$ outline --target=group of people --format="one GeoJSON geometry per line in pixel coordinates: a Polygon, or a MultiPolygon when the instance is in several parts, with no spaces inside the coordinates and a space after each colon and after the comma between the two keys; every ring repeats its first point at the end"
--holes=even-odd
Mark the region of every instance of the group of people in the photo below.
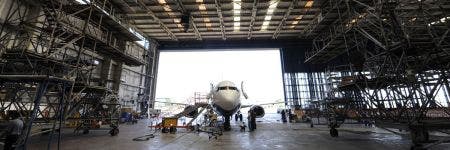
{"type": "Polygon", "coordinates": [[[14,111],[10,111],[12,112],[9,112],[8,116],[10,120],[8,122],[0,124],[0,129],[4,129],[4,134],[6,135],[6,139],[4,143],[4,150],[14,150],[17,146],[19,139],[22,133],[24,127],[24,123],[20,116],[19,112],[14,111]]]}
{"type": "Polygon", "coordinates": [[[235,121],[237,122],[239,119],[242,123],[243,119],[243,115],[239,112],[238,111],[235,115],[235,121]]]}
{"type": "Polygon", "coordinates": [[[284,123],[288,122],[288,118],[291,119],[290,116],[291,118],[291,113],[289,109],[283,109],[283,111],[282,109],[280,113],[281,115],[281,119],[283,123],[284,123]]]}
{"type": "MultiPolygon", "coordinates": [[[[248,124],[249,130],[250,132],[255,130],[256,128],[256,116],[255,112],[254,112],[250,110],[248,112],[248,124]]],[[[239,112],[235,114],[235,120],[236,122],[240,121],[241,122],[240,127],[240,131],[243,132],[244,132],[247,126],[245,122],[243,122],[243,115],[239,112]]]]}

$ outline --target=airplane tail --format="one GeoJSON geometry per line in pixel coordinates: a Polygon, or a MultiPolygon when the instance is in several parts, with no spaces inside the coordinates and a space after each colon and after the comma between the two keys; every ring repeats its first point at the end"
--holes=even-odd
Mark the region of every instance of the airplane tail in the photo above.
{"type": "Polygon", "coordinates": [[[248,99],[248,95],[247,94],[244,90],[243,82],[244,83],[242,80],[241,85],[241,91],[245,99],[248,99]]]}

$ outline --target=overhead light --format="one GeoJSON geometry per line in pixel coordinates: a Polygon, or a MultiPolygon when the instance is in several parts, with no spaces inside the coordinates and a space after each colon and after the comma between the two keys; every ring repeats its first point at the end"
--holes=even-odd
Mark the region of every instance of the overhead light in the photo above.
{"type": "Polygon", "coordinates": [[[239,31],[240,29],[240,21],[241,5],[241,0],[233,0],[233,12],[234,16],[233,19],[234,23],[234,27],[233,27],[235,32],[239,31]]]}
{"type": "Polygon", "coordinates": [[[158,0],[159,4],[166,4],[166,1],[164,0],[158,0]]]}
{"type": "Polygon", "coordinates": [[[77,2],[81,4],[86,4],[91,2],[88,0],[76,0],[77,2]]]}
{"type": "Polygon", "coordinates": [[[200,11],[201,9],[202,11],[206,10],[206,5],[205,4],[201,4],[198,6],[200,11]]]}
{"type": "Polygon", "coordinates": [[[212,26],[212,24],[210,23],[205,23],[206,27],[211,28],[212,26]]]}
{"type": "Polygon", "coordinates": [[[182,21],[180,19],[176,18],[174,20],[175,23],[180,23],[182,21]]]}
{"type": "Polygon", "coordinates": [[[279,2],[275,0],[271,0],[270,2],[269,9],[273,9],[277,7],[278,3],[279,2]]]}
{"type": "Polygon", "coordinates": [[[240,29],[240,22],[234,22],[234,31],[239,31],[240,29]]]}
{"type": "Polygon", "coordinates": [[[240,22],[234,22],[234,26],[236,27],[240,27],[240,22]]]}
{"type": "Polygon", "coordinates": [[[296,27],[293,25],[289,27],[292,28],[292,29],[296,27]]]}
{"type": "Polygon", "coordinates": [[[203,3],[203,0],[196,0],[197,3],[203,3]]]}
{"type": "Polygon", "coordinates": [[[268,27],[267,25],[263,25],[261,28],[262,31],[266,31],[268,27]]]}
{"type": "Polygon", "coordinates": [[[312,1],[307,1],[305,5],[306,8],[311,8],[314,2],[315,1],[310,0],[312,1]]]}
{"type": "Polygon", "coordinates": [[[210,22],[210,19],[208,18],[204,18],[204,22],[210,22]]]}
{"type": "Polygon", "coordinates": [[[299,23],[299,21],[297,20],[295,21],[294,21],[291,23],[295,25],[299,23]]]}
{"type": "Polygon", "coordinates": [[[240,9],[241,7],[241,5],[235,2],[234,4],[233,2],[233,9],[236,10],[240,9]]]}
{"type": "Polygon", "coordinates": [[[267,15],[268,14],[273,14],[273,13],[275,9],[268,9],[267,15]]]}
{"type": "Polygon", "coordinates": [[[278,0],[272,0],[268,3],[270,4],[267,10],[266,16],[265,16],[263,24],[261,28],[261,30],[266,30],[268,27],[270,23],[271,17],[272,19],[272,14],[273,14],[279,2],[278,0]]]}

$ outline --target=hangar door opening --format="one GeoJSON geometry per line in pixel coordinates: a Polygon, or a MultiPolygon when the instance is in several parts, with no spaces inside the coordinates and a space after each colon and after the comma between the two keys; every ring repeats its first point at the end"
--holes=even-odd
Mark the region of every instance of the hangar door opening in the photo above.
{"type": "Polygon", "coordinates": [[[204,50],[194,51],[190,50],[182,51],[160,51],[156,91],[155,108],[161,110],[162,115],[169,116],[175,112],[179,112],[184,108],[184,104],[192,104],[196,101],[204,101],[211,88],[211,83],[214,85],[221,81],[227,80],[235,83],[239,88],[242,81],[244,82],[244,89],[249,98],[245,99],[241,95],[242,105],[276,103],[264,106],[267,113],[274,113],[279,108],[284,108],[284,102],[282,73],[280,55],[279,49],[252,49],[238,50],[235,49],[231,50],[204,50]]]}

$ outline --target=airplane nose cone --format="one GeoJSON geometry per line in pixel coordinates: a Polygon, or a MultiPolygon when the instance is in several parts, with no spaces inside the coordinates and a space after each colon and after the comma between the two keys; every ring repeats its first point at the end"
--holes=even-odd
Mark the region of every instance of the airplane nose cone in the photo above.
{"type": "Polygon", "coordinates": [[[231,103],[235,101],[236,99],[237,98],[233,95],[225,95],[224,97],[223,95],[223,100],[231,103]]]}
{"type": "Polygon", "coordinates": [[[218,104],[225,110],[229,111],[234,109],[237,105],[238,102],[239,104],[239,94],[237,93],[233,93],[233,91],[227,92],[229,91],[224,91],[219,94],[220,95],[216,102],[218,104]]]}

